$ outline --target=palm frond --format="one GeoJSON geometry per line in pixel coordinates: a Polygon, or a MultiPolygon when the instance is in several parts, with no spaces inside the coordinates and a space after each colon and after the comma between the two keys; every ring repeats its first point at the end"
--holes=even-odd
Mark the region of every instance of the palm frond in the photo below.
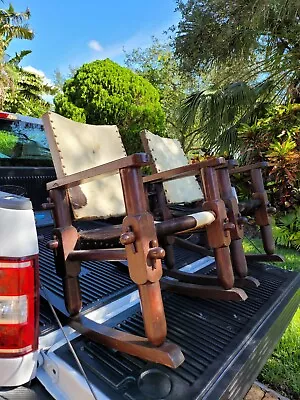
{"type": "Polygon", "coordinates": [[[8,64],[17,66],[23,59],[23,58],[28,55],[33,51],[29,50],[23,50],[18,53],[15,54],[15,56],[9,59],[8,64]]]}
{"type": "Polygon", "coordinates": [[[213,87],[201,92],[190,95],[183,104],[182,109],[182,123],[187,126],[192,123],[194,124],[196,120],[199,121],[199,131],[194,133],[194,137],[200,134],[203,145],[218,152],[230,152],[234,151],[237,143],[236,126],[241,123],[246,110],[250,107],[254,108],[255,103],[259,95],[259,90],[250,86],[243,82],[236,82],[219,89],[213,87]]]}

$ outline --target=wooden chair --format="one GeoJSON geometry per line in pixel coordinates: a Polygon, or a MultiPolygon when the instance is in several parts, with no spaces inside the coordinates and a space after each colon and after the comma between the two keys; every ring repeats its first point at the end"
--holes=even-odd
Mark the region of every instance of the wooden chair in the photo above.
{"type": "Polygon", "coordinates": [[[183,362],[184,358],[179,347],[165,341],[167,330],[159,280],[162,274],[161,259],[165,253],[157,244],[157,238],[153,218],[147,210],[140,167],[148,165],[148,157],[144,154],[135,154],[127,157],[116,126],[94,126],[77,123],[50,112],[42,117],[58,180],[48,183],[47,188],[50,192],[55,223],[54,238],[48,245],[54,250],[56,272],[62,278],[66,308],[71,316],[70,323],[75,329],[94,340],[108,346],[138,357],[175,368],[183,362]],[[132,279],[138,286],[143,315],[146,338],[135,336],[94,322],[79,314],[82,306],[79,281],[80,265],[82,260],[125,260],[128,260],[129,272],[132,279]],[[72,224],[73,220],[103,219],[113,216],[125,216],[122,226],[100,229],[95,232],[78,232],[72,224]],[[125,244],[125,248],[80,250],[81,240],[88,239],[90,233],[102,241],[117,237],[125,244]]]}
{"type": "Polygon", "coordinates": [[[46,184],[52,201],[46,206],[52,209],[55,222],[52,241],[47,245],[53,250],[57,274],[62,278],[66,308],[70,316],[69,322],[72,327],[93,340],[126,353],[175,368],[183,362],[184,358],[178,346],[164,341],[167,331],[160,286],[162,271],[161,261],[165,252],[158,244],[158,239],[179,232],[198,228],[202,226],[210,226],[220,263],[218,270],[223,287],[192,285],[177,281],[168,281],[163,283],[165,288],[179,293],[190,291],[199,297],[232,300],[243,300],[248,297],[241,289],[233,288],[233,277],[229,253],[230,238],[224,225],[226,214],[225,206],[219,195],[215,167],[224,164],[224,158],[208,160],[195,166],[188,166],[168,172],[168,179],[176,179],[201,172],[204,186],[207,190],[205,211],[155,224],[152,216],[148,211],[140,168],[150,164],[149,156],[143,153],[126,156],[118,130],[116,126],[95,126],[78,123],[50,112],[42,117],[58,180],[46,184]],[[144,323],[146,338],[128,334],[94,322],[80,314],[82,303],[78,276],[80,272],[81,262],[87,260],[127,260],[130,277],[138,286],[144,323]],[[85,231],[78,231],[73,225],[73,220],[98,219],[104,220],[113,216],[124,217],[122,224],[85,231]],[[121,243],[119,247],[105,248],[105,243],[118,238],[121,243]],[[99,248],[87,248],[86,244],[89,240],[98,241],[99,248]]]}
{"type": "MultiPolygon", "coordinates": [[[[237,167],[235,162],[231,161],[216,167],[220,195],[226,206],[227,212],[227,223],[231,224],[230,229],[231,242],[230,247],[230,252],[233,268],[236,276],[235,285],[239,287],[257,285],[252,279],[244,279],[247,275],[247,260],[268,261],[284,261],[281,257],[274,254],[275,248],[268,212],[271,210],[268,204],[268,199],[264,187],[261,169],[268,163],[259,163],[247,166],[237,167]],[[254,214],[255,220],[260,227],[265,254],[245,256],[242,244],[243,234],[243,224],[247,221],[243,215],[254,214]],[[229,176],[236,173],[250,173],[252,182],[252,199],[239,204],[229,176]]],[[[166,182],[158,177],[165,176],[168,170],[188,165],[188,161],[178,140],[161,137],[145,130],[141,134],[142,143],[146,152],[150,155],[152,160],[151,167],[152,175],[143,181],[148,182],[156,182],[155,187],[157,205],[164,219],[173,218],[175,205],[175,214],[179,209],[183,214],[186,209],[190,212],[192,203],[198,210],[202,209],[203,193],[198,181],[195,176],[182,179],[181,181],[175,181],[166,182]]],[[[209,255],[209,250],[183,239],[177,236],[176,238],[165,238],[162,244],[167,253],[166,258],[170,272],[165,273],[180,280],[178,273],[172,271],[174,263],[172,248],[172,243],[176,242],[178,245],[209,255]]],[[[208,234],[208,244],[213,247],[213,238],[208,234]]],[[[196,277],[189,278],[190,282],[195,282],[196,277]]],[[[198,281],[203,283],[206,279],[202,278],[198,281]]]]}

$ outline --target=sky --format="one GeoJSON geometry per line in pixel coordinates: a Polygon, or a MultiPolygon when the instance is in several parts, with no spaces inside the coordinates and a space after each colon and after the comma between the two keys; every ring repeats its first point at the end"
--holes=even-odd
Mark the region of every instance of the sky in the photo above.
{"type": "MultiPolygon", "coordinates": [[[[166,38],[162,33],[179,20],[178,14],[174,12],[176,5],[176,0],[59,0],[11,0],[16,11],[23,11],[28,7],[32,13],[29,23],[35,34],[33,41],[15,40],[11,45],[8,52],[11,57],[17,51],[28,49],[33,51],[23,60],[22,65],[32,71],[37,71],[51,81],[56,68],[66,75],[69,71],[69,66],[78,67],[84,63],[97,59],[109,58],[121,64],[124,58],[124,50],[129,51],[138,47],[146,48],[151,42],[151,36],[166,38]]],[[[5,6],[9,3],[4,1],[5,6]]]]}

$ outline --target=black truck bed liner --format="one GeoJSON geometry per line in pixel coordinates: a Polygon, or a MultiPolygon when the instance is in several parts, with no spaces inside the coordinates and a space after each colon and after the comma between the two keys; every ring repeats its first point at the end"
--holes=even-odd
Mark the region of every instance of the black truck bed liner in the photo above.
{"type": "MultiPolygon", "coordinates": [[[[261,282],[260,288],[247,289],[248,299],[240,303],[196,299],[169,293],[163,293],[168,327],[168,339],[181,347],[185,357],[185,362],[175,370],[149,363],[104,347],[81,336],[73,340],[72,343],[90,381],[110,399],[175,399],[242,399],[262,368],[292,317],[298,306],[300,298],[300,278],[298,274],[272,266],[255,263],[249,266],[251,274],[261,282]]],[[[115,263],[94,263],[84,263],[84,271],[81,278],[83,283],[84,312],[121,296],[135,289],[124,270],[118,268],[115,263]],[[110,286],[110,280],[106,281],[107,273],[121,286],[110,286]]],[[[42,284],[51,290],[55,286],[55,296],[62,301],[61,285],[55,274],[50,252],[44,248],[44,243],[50,232],[50,228],[44,228],[38,232],[45,237],[41,239],[40,260],[42,284]]],[[[138,306],[134,306],[105,323],[118,329],[144,336],[142,317],[138,306]]],[[[55,351],[54,353],[78,371],[77,365],[66,344],[55,351]]],[[[51,314],[43,302],[41,313],[41,322],[45,332],[55,328],[51,314]]],[[[177,250],[178,267],[195,261],[200,256],[188,251],[177,250]]],[[[215,273],[213,265],[204,269],[207,274],[215,273]]]]}

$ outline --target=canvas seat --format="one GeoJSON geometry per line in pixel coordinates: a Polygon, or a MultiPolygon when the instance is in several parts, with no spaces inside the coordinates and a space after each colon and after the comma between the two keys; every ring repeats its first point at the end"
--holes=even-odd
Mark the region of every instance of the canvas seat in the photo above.
{"type": "Polygon", "coordinates": [[[62,278],[66,308],[71,316],[70,323],[76,330],[103,344],[145,359],[149,361],[158,362],[174,368],[181,364],[184,358],[178,346],[164,341],[167,331],[160,286],[162,271],[161,260],[166,253],[158,244],[158,239],[177,232],[188,231],[204,226],[211,226],[216,235],[216,244],[220,260],[219,277],[223,283],[223,287],[192,285],[177,281],[163,282],[166,289],[181,293],[193,290],[193,294],[199,297],[241,301],[247,298],[244,291],[233,287],[233,276],[228,247],[231,239],[226,236],[222,222],[226,214],[224,203],[219,198],[218,191],[208,189],[218,187],[214,167],[224,164],[224,158],[211,159],[192,167],[169,171],[169,179],[176,179],[201,173],[206,194],[207,208],[202,212],[166,221],[156,225],[152,216],[148,211],[140,168],[150,164],[149,156],[143,153],[126,156],[118,130],[116,126],[93,126],[75,122],[51,112],[43,115],[43,122],[58,179],[47,184],[51,201],[47,207],[52,209],[55,223],[52,240],[48,245],[53,250],[57,274],[62,278]],[[144,323],[146,338],[122,333],[106,326],[96,324],[80,314],[81,306],[81,296],[79,278],[81,262],[86,260],[127,260],[130,278],[138,285],[144,323]],[[78,231],[73,225],[73,220],[96,219],[104,219],[125,216],[121,225],[113,225],[86,231],[78,231]],[[112,247],[107,248],[106,242],[117,239],[121,242],[120,246],[114,241],[112,247]],[[100,246],[88,246],[89,240],[96,241],[100,246]]]}
{"type": "MultiPolygon", "coordinates": [[[[231,238],[230,246],[232,263],[235,273],[242,278],[247,275],[247,261],[252,259],[266,261],[282,261],[281,257],[274,254],[275,248],[268,211],[270,210],[263,182],[261,170],[267,163],[259,163],[242,167],[232,167],[237,164],[231,161],[226,167],[222,166],[217,169],[220,194],[226,205],[229,222],[236,226],[230,230],[231,238]],[[260,228],[263,244],[266,255],[251,255],[245,256],[242,245],[243,233],[243,224],[246,218],[242,218],[242,214],[247,215],[254,215],[257,224],[260,228]],[[230,175],[235,173],[250,173],[252,182],[252,200],[238,204],[235,189],[231,186],[230,175]]],[[[202,210],[203,194],[198,180],[193,176],[180,181],[162,182],[156,184],[156,204],[163,218],[167,219],[177,215],[183,215],[191,210],[191,204],[202,210]]],[[[145,151],[152,157],[151,170],[153,174],[162,173],[170,169],[188,165],[188,160],[178,140],[174,139],[161,137],[146,130],[140,133],[145,151]]],[[[176,237],[176,243],[195,250],[197,246],[187,241],[176,237]]],[[[206,250],[198,246],[198,250],[208,254],[206,250]]],[[[166,242],[164,247],[173,252],[166,242]]],[[[171,268],[173,262],[172,255],[169,259],[171,268]]]]}

